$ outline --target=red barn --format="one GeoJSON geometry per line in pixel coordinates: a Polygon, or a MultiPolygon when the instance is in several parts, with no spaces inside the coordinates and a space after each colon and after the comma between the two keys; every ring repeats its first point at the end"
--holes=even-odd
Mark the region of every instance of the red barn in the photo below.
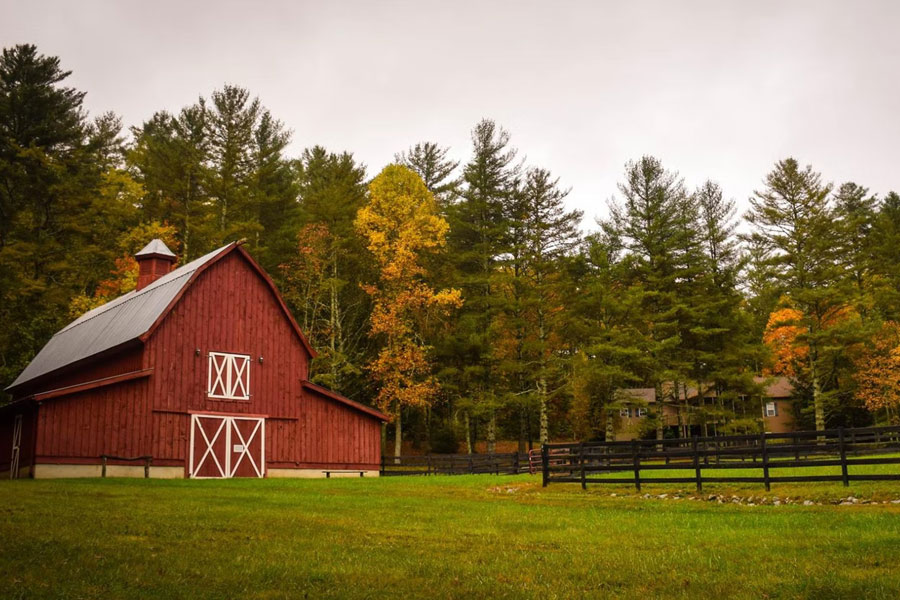
{"type": "Polygon", "coordinates": [[[8,389],[14,401],[0,409],[0,473],[10,476],[55,477],[115,475],[143,476],[146,459],[135,462],[120,459],[150,456],[150,477],[298,477],[327,476],[333,473],[378,475],[383,413],[308,382],[309,362],[315,354],[267,274],[239,244],[230,244],[172,271],[176,256],[158,239],[136,254],[140,269],[137,289],[89,312],[56,333],[8,389]]]}

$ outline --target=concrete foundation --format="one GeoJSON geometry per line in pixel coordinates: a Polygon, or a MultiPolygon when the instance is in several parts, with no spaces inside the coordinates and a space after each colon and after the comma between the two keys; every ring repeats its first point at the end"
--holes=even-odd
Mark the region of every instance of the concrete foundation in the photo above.
{"type": "MultiPolygon", "coordinates": [[[[35,479],[64,478],[80,478],[93,477],[100,478],[102,474],[102,465],[40,464],[36,464],[35,469],[35,479]]],[[[144,478],[144,466],[120,465],[107,465],[107,477],[119,477],[144,478]]],[[[158,466],[150,466],[149,478],[168,479],[185,478],[184,467],[158,466]]]]}

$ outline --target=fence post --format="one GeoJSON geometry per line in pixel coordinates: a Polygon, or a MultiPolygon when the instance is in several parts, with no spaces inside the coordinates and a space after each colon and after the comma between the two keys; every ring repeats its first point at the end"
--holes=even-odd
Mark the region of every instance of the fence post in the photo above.
{"type": "Polygon", "coordinates": [[[474,459],[472,454],[469,454],[468,459],[469,470],[469,474],[474,474],[474,459]]]}
{"type": "Polygon", "coordinates": [[[766,436],[765,432],[761,432],[761,456],[763,467],[763,473],[765,488],[767,492],[770,491],[769,469],[768,464],[768,457],[766,443],[766,436]]]}
{"type": "Polygon", "coordinates": [[[106,454],[101,456],[102,462],[102,470],[101,477],[105,478],[107,475],[107,458],[106,454]]]}
{"type": "Polygon", "coordinates": [[[381,477],[385,475],[385,458],[383,454],[381,457],[380,473],[381,477]]]}
{"type": "Polygon", "coordinates": [[[520,470],[519,454],[518,449],[517,449],[514,456],[514,474],[518,475],[520,470]]]}
{"type": "MultiPolygon", "coordinates": [[[[697,436],[693,436],[693,453],[697,492],[702,494],[702,478],[699,457],[699,449],[697,436]]],[[[705,457],[708,461],[708,455],[705,454],[705,457]]],[[[706,446],[705,442],[703,446],[706,446]]]]}
{"type": "Polygon", "coordinates": [[[150,475],[150,468],[152,460],[152,457],[147,457],[145,464],[144,471],[144,477],[149,479],[150,475]]]}
{"type": "Polygon", "coordinates": [[[548,449],[546,444],[542,444],[541,449],[542,478],[542,487],[547,487],[549,480],[549,462],[548,449]]]}
{"type": "Polygon", "coordinates": [[[632,450],[634,470],[635,485],[638,492],[641,491],[640,472],[640,466],[639,445],[638,440],[632,440],[632,450]]]}
{"type": "Polygon", "coordinates": [[[839,429],[839,440],[840,456],[843,487],[849,487],[848,468],[846,456],[845,437],[844,427],[842,425],[839,429]]]}
{"type": "Polygon", "coordinates": [[[586,478],[585,465],[584,446],[584,442],[579,443],[580,477],[582,490],[586,490],[586,478]]]}

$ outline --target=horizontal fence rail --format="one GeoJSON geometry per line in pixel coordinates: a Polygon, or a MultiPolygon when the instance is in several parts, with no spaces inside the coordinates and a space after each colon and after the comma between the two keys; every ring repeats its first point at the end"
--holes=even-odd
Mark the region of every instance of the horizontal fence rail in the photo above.
{"type": "Polygon", "coordinates": [[[584,489],[587,484],[633,484],[639,491],[642,484],[659,483],[694,484],[700,492],[704,483],[761,483],[769,490],[772,483],[841,481],[845,487],[852,481],[900,481],[900,468],[897,474],[851,472],[864,465],[900,465],[900,456],[878,456],[900,452],[900,426],[893,426],[750,435],[556,444],[544,444],[541,450],[543,485],[559,482],[580,483],[584,489]],[[810,467],[840,467],[840,474],[779,475],[782,469],[802,469],[810,467]],[[762,472],[762,476],[722,474],[722,470],[753,469],[762,472]],[[683,472],[683,476],[666,477],[654,476],[654,471],[670,471],[683,472]]]}
{"type": "Polygon", "coordinates": [[[529,454],[507,453],[497,454],[448,454],[406,455],[398,457],[382,456],[380,473],[382,476],[433,475],[490,474],[516,474],[530,472],[529,454]]]}

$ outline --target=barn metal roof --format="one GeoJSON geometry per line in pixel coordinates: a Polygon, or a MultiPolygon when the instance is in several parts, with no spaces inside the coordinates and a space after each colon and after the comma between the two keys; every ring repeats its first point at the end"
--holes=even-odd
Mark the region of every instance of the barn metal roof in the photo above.
{"type": "MultiPolygon", "coordinates": [[[[233,244],[229,244],[180,267],[161,277],[141,290],[128,293],[86,313],[56,333],[7,389],[11,389],[76,362],[93,356],[138,338],[146,333],[190,280],[195,272],[233,244]]],[[[162,248],[153,248],[152,253],[159,254],[169,250],[161,242],[162,248]]]]}

